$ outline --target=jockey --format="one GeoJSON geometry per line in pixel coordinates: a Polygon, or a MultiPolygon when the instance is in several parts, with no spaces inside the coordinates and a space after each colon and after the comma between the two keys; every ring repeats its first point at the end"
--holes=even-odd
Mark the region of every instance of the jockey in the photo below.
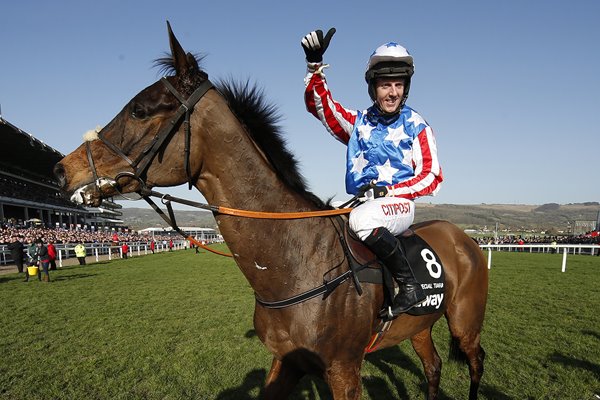
{"type": "Polygon", "coordinates": [[[323,56],[335,31],[332,27],[324,37],[321,30],[311,32],[302,39],[301,44],[306,55],[307,73],[305,80],[305,103],[308,111],[321,121],[332,136],[347,146],[346,190],[349,194],[356,195],[362,203],[350,213],[349,222],[350,228],[378,257],[390,271],[400,290],[393,302],[390,312],[394,316],[407,311],[425,299],[425,295],[412,270],[395,236],[406,230],[414,220],[414,199],[423,196],[436,194],[443,179],[432,129],[416,111],[405,105],[414,69],[413,58],[405,48],[394,42],[387,43],[377,48],[370,57],[366,69],[365,78],[373,104],[365,110],[357,111],[346,108],[332,98],[323,71],[328,65],[323,63],[323,56]]]}

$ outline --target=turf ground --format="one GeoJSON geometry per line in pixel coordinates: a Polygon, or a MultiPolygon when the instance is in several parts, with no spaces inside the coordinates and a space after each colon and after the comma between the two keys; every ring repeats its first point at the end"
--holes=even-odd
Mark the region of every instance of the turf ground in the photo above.
{"type": "MultiPolygon", "coordinates": [[[[0,395],[0,399],[257,399],[272,358],[255,335],[252,324],[253,292],[231,260],[208,253],[196,254],[192,251],[180,251],[88,265],[67,267],[52,274],[50,284],[34,281],[25,284],[16,273],[0,276],[0,395]]],[[[487,353],[486,368],[480,392],[480,399],[597,399],[600,391],[600,257],[569,256],[567,272],[561,273],[561,255],[516,253],[494,253],[490,281],[490,292],[482,342],[487,353]]],[[[425,387],[421,364],[407,341],[398,346],[368,355],[363,367],[363,399],[423,399],[425,387]]],[[[468,391],[468,371],[465,365],[447,362],[448,336],[445,321],[439,321],[434,328],[434,339],[443,363],[440,399],[465,399],[468,391]]],[[[317,379],[304,378],[292,399],[331,399],[326,386],[317,379]]]]}

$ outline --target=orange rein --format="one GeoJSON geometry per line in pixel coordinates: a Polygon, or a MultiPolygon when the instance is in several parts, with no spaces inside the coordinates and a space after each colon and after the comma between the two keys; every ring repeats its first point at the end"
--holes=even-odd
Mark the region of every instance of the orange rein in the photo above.
{"type": "MultiPolygon", "coordinates": [[[[297,219],[318,217],[342,215],[350,213],[353,208],[347,208],[331,210],[299,212],[284,212],[280,213],[243,210],[219,206],[215,211],[221,214],[236,216],[259,219],[297,219]]],[[[218,255],[229,257],[234,257],[230,254],[221,252],[213,249],[199,242],[191,236],[189,236],[185,239],[191,243],[201,248],[218,255]]]]}
{"type": "Polygon", "coordinates": [[[232,254],[226,253],[221,252],[217,250],[215,250],[199,242],[194,238],[191,236],[186,237],[186,239],[191,243],[201,248],[218,255],[229,257],[233,257],[232,254]]]}
{"type": "Polygon", "coordinates": [[[222,214],[236,216],[259,219],[297,219],[319,217],[332,216],[348,214],[352,211],[352,208],[348,208],[329,210],[298,212],[264,212],[244,210],[230,208],[226,207],[218,206],[215,212],[222,214]]]}
{"type": "MultiPolygon", "coordinates": [[[[145,188],[140,194],[162,218],[178,231],[183,234],[176,225],[174,221],[174,215],[170,203],[172,201],[207,210],[220,214],[249,218],[260,219],[273,219],[277,220],[290,219],[297,219],[334,216],[348,214],[352,211],[353,208],[345,208],[328,210],[295,212],[267,212],[244,210],[220,206],[214,206],[191,201],[163,194],[145,188]],[[155,197],[160,197],[162,202],[167,205],[171,219],[169,219],[151,199],[150,196],[155,197]]],[[[183,236],[191,243],[210,252],[223,256],[231,257],[233,255],[215,250],[201,243],[191,236],[183,236]]]]}

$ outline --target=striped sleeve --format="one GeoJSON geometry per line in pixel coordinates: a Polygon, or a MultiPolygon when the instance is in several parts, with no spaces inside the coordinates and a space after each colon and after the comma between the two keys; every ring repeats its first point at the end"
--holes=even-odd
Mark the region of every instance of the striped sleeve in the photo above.
{"type": "Polygon", "coordinates": [[[342,143],[347,144],[353,129],[357,116],[356,111],[346,109],[333,99],[325,81],[323,74],[318,71],[312,73],[310,64],[305,80],[305,103],[308,111],[321,121],[331,135],[342,143]]]}
{"type": "Polygon", "coordinates": [[[431,127],[427,126],[419,134],[413,143],[412,156],[412,162],[415,174],[413,178],[388,187],[390,195],[404,198],[413,199],[418,197],[436,194],[440,188],[440,185],[443,180],[442,172],[437,155],[437,148],[431,127]]]}

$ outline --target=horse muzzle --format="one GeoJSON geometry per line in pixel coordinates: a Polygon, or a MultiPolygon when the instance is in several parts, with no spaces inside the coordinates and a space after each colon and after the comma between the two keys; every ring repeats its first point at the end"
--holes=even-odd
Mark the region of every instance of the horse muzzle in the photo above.
{"type": "Polygon", "coordinates": [[[108,197],[113,194],[114,194],[116,186],[116,181],[112,179],[103,177],[104,178],[98,178],[96,181],[89,183],[74,190],[70,197],[70,200],[75,203],[90,206],[94,206],[96,207],[100,205],[104,197],[108,197]]]}

